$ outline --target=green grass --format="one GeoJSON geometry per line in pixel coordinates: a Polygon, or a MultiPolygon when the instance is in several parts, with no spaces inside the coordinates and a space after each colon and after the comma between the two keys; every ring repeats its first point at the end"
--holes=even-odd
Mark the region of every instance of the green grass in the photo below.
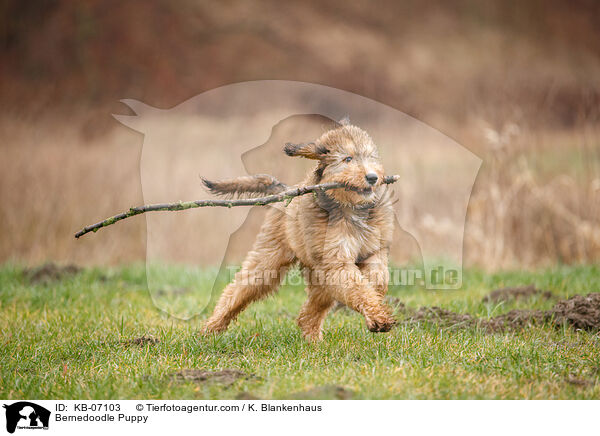
{"type": "MultiPolygon", "coordinates": [[[[59,399],[157,398],[166,399],[232,399],[245,392],[262,399],[307,398],[335,398],[335,385],[347,389],[357,399],[423,399],[427,398],[566,399],[600,398],[600,339],[598,334],[542,326],[509,333],[487,334],[477,328],[443,328],[431,323],[403,324],[388,334],[369,334],[361,317],[343,310],[331,314],[326,320],[324,341],[314,346],[303,341],[294,319],[305,296],[300,286],[284,286],[276,296],[251,306],[223,336],[206,338],[196,334],[202,320],[180,321],[168,317],[155,308],[146,288],[144,266],[134,266],[115,269],[92,269],[48,285],[29,285],[20,268],[4,264],[0,269],[0,398],[59,399]],[[231,386],[176,380],[171,374],[185,368],[212,370],[231,368],[257,375],[249,380],[236,380],[231,386]],[[161,341],[154,345],[126,346],[124,340],[152,334],[161,341]],[[568,381],[573,378],[585,381],[579,385],[568,381]]],[[[500,314],[516,307],[548,309],[554,302],[539,299],[496,305],[480,303],[483,296],[497,287],[531,284],[564,297],[600,290],[600,268],[582,265],[535,272],[507,272],[489,275],[475,270],[466,271],[462,291],[428,291],[415,288],[391,288],[390,293],[412,307],[435,305],[483,316],[500,314]]]]}

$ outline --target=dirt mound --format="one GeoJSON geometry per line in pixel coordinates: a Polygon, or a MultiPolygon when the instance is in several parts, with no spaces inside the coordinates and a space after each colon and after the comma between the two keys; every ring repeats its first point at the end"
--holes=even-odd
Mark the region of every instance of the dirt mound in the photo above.
{"type": "Polygon", "coordinates": [[[453,326],[457,325],[466,327],[474,325],[477,319],[471,315],[458,313],[435,306],[431,307],[420,307],[414,314],[410,315],[410,320],[413,321],[424,321],[423,320],[436,322],[448,326],[453,326]]]}
{"type": "Polygon", "coordinates": [[[241,379],[247,380],[248,379],[256,377],[252,374],[248,374],[238,370],[232,369],[226,369],[219,371],[206,371],[195,369],[184,369],[173,374],[174,378],[179,380],[199,382],[203,383],[206,382],[212,382],[227,385],[233,384],[236,380],[241,379]]]}
{"type": "MultiPolygon", "coordinates": [[[[549,324],[559,327],[565,324],[575,329],[594,331],[600,330],[600,293],[591,293],[586,296],[577,295],[565,300],[559,300],[552,309],[546,311],[523,309],[510,311],[504,314],[489,318],[479,318],[470,314],[462,314],[436,306],[428,307],[423,306],[416,310],[406,306],[399,298],[388,296],[385,300],[399,318],[406,323],[412,323],[426,321],[446,327],[456,327],[460,328],[479,327],[489,332],[499,332],[507,330],[518,330],[536,325],[549,324]]],[[[485,297],[483,301],[497,302],[512,298],[517,299],[538,296],[548,299],[555,296],[549,291],[538,290],[532,285],[525,287],[507,288],[497,289],[485,297]]],[[[333,310],[351,311],[345,304],[337,303],[333,310]]]]}
{"type": "Polygon", "coordinates": [[[498,332],[508,330],[517,330],[536,325],[540,325],[545,323],[549,317],[547,313],[539,310],[511,310],[510,312],[488,319],[478,319],[477,324],[481,327],[490,332],[498,332]]]}
{"type": "Polygon", "coordinates": [[[465,328],[472,327],[479,327],[489,332],[499,332],[509,330],[518,330],[536,325],[550,324],[558,328],[565,324],[577,330],[600,331],[600,293],[592,293],[585,296],[575,296],[568,299],[558,301],[553,308],[547,311],[533,310],[512,310],[504,314],[489,318],[478,318],[469,314],[462,314],[438,307],[421,307],[415,311],[408,308],[403,308],[400,313],[408,323],[424,321],[431,322],[444,326],[465,328]]]}
{"type": "Polygon", "coordinates": [[[565,380],[567,383],[577,387],[589,387],[594,385],[594,381],[573,376],[568,376],[565,380]]]}
{"type": "Polygon", "coordinates": [[[73,264],[69,264],[64,266],[60,266],[53,263],[47,263],[41,266],[33,268],[26,268],[23,272],[26,279],[32,284],[47,283],[61,280],[79,273],[83,269],[73,264]]]}
{"type": "Polygon", "coordinates": [[[550,311],[554,317],[554,323],[558,325],[567,324],[576,329],[589,330],[600,330],[600,293],[591,293],[586,296],[581,296],[577,295],[566,300],[559,301],[550,311]]]}
{"type": "Polygon", "coordinates": [[[553,297],[552,292],[537,289],[533,284],[528,286],[520,287],[509,287],[497,289],[488,294],[482,301],[485,303],[491,302],[496,303],[505,301],[531,298],[532,297],[539,296],[545,299],[549,299],[553,297]]]}
{"type": "Polygon", "coordinates": [[[152,345],[156,344],[160,342],[159,340],[151,336],[145,336],[145,335],[138,338],[130,339],[122,342],[126,345],[138,345],[142,347],[147,344],[151,344],[152,345]]]}
{"type": "Polygon", "coordinates": [[[545,312],[532,310],[513,310],[505,314],[487,319],[483,318],[478,318],[469,314],[462,314],[438,307],[422,307],[407,318],[407,322],[414,322],[425,321],[434,323],[446,327],[468,328],[473,327],[479,327],[488,332],[499,332],[507,330],[516,330],[538,324],[543,324],[549,318],[545,312]]]}

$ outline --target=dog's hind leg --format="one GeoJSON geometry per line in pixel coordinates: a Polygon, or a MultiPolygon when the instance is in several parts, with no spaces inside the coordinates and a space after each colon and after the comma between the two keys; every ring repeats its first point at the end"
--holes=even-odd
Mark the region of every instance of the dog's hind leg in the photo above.
{"type": "Polygon", "coordinates": [[[305,338],[310,341],[318,341],[322,339],[322,324],[327,314],[335,301],[322,285],[314,284],[309,281],[306,288],[308,296],[300,311],[297,322],[305,338]]]}
{"type": "Polygon", "coordinates": [[[255,242],[252,250],[248,254],[242,265],[242,269],[235,275],[235,280],[225,288],[215,307],[213,313],[204,326],[204,332],[221,332],[227,329],[229,323],[235,319],[249,304],[266,296],[277,289],[290,264],[295,260],[293,252],[288,248],[284,240],[282,229],[282,220],[276,214],[268,216],[255,242]]]}

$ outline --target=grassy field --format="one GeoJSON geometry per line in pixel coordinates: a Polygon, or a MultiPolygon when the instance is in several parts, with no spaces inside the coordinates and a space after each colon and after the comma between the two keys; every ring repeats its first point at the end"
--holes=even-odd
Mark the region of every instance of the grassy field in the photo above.
{"type": "MultiPolygon", "coordinates": [[[[325,340],[316,346],[304,342],[294,320],[305,295],[300,287],[286,286],[274,297],[254,305],[223,336],[206,338],[196,334],[202,319],[186,322],[170,319],[154,308],[145,285],[145,268],[141,265],[110,269],[90,269],[47,283],[31,284],[20,267],[5,264],[0,269],[0,398],[59,399],[159,398],[166,399],[227,399],[242,398],[281,399],[333,399],[338,398],[371,399],[600,399],[600,341],[599,334],[542,326],[491,334],[475,327],[442,326],[429,322],[402,323],[389,334],[369,334],[361,317],[346,310],[334,311],[325,322],[325,340]],[[172,375],[183,369],[217,370],[236,369],[250,375],[231,382],[183,380],[172,375]],[[126,342],[145,335],[154,337],[160,342],[137,345],[126,342]]],[[[600,268],[582,265],[535,272],[506,272],[488,275],[475,270],[466,270],[463,290],[434,292],[411,288],[393,288],[389,292],[410,307],[438,305],[454,311],[486,317],[517,308],[549,309],[555,301],[539,297],[504,303],[482,303],[482,298],[495,288],[530,284],[553,292],[559,298],[600,290],[600,268]]]]}

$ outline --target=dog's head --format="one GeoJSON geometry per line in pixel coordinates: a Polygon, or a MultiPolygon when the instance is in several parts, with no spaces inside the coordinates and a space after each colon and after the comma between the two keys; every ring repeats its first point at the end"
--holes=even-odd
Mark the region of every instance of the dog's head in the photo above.
{"type": "Polygon", "coordinates": [[[315,170],[315,178],[317,183],[339,182],[344,184],[346,188],[329,190],[327,194],[340,203],[347,205],[359,205],[372,202],[375,198],[376,192],[383,182],[384,172],[376,147],[370,136],[363,130],[353,125],[345,124],[324,133],[319,139],[314,142],[299,144],[287,143],[283,151],[290,156],[300,156],[310,159],[318,160],[319,164],[315,170]]]}

